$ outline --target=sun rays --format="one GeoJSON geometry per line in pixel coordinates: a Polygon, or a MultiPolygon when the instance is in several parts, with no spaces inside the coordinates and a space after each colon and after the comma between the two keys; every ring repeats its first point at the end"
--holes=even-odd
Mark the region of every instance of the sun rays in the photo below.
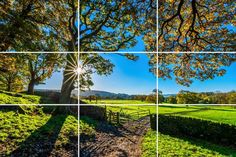
{"type": "Polygon", "coordinates": [[[67,58],[67,63],[64,73],[65,79],[64,84],[68,83],[69,81],[69,86],[72,86],[70,85],[78,83],[78,76],[81,70],[81,69],[78,64],[78,53],[69,53],[71,54],[66,54],[68,55],[67,58]]]}

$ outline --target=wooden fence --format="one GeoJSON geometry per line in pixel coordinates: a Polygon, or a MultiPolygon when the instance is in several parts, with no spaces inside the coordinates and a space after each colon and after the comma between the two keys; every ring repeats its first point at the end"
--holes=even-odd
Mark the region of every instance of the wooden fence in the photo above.
{"type": "Polygon", "coordinates": [[[118,124],[116,125],[121,125],[128,122],[132,121],[137,120],[142,117],[150,115],[150,110],[138,110],[134,112],[127,113],[123,110],[125,109],[122,109],[118,112],[114,112],[110,110],[106,110],[106,115],[107,115],[106,117],[108,118],[106,118],[109,123],[118,124]]]}

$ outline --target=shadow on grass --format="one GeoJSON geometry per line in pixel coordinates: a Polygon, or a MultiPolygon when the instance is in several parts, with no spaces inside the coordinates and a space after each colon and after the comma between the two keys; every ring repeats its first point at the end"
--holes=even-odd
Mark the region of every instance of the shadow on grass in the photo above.
{"type": "Polygon", "coordinates": [[[169,115],[182,114],[186,114],[195,112],[199,112],[208,110],[210,109],[203,107],[205,108],[194,109],[196,110],[184,111],[175,112],[167,113],[160,113],[164,115],[169,115]]]}
{"type": "Polygon", "coordinates": [[[51,153],[53,149],[62,127],[68,115],[52,115],[50,119],[47,122],[47,123],[36,130],[23,142],[20,145],[17,149],[12,152],[10,156],[14,157],[25,156],[43,156],[45,157],[50,156],[51,153]]]}
{"type": "Polygon", "coordinates": [[[176,138],[183,140],[193,145],[203,148],[217,152],[221,154],[222,155],[235,157],[236,155],[236,149],[231,147],[221,146],[223,145],[218,145],[202,140],[195,138],[187,137],[186,135],[186,137],[174,135],[170,135],[163,133],[160,132],[161,134],[170,136],[176,138]]]}

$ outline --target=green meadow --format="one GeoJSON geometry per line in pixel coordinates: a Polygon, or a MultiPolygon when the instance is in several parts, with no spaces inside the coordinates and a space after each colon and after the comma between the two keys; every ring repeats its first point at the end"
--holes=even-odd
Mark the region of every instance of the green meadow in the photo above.
{"type": "Polygon", "coordinates": [[[169,114],[181,116],[197,118],[208,120],[215,121],[222,123],[226,123],[236,125],[236,106],[194,106],[170,106],[160,105],[158,108],[158,113],[161,114],[169,114]]]}
{"type": "Polygon", "coordinates": [[[173,136],[166,135],[159,133],[158,136],[158,155],[162,157],[177,157],[175,156],[182,157],[231,157],[235,157],[236,155],[236,150],[230,148],[217,145],[200,140],[194,139],[172,137],[173,136]]]}
{"type": "Polygon", "coordinates": [[[83,99],[82,101],[86,103],[87,104],[156,104],[154,103],[145,101],[137,100],[113,100],[109,99],[99,100],[95,101],[97,100],[92,100],[91,102],[88,100],[83,99]]]}
{"type": "MultiPolygon", "coordinates": [[[[159,156],[167,157],[168,156],[175,156],[186,157],[184,156],[199,157],[206,156],[213,157],[217,156],[218,157],[224,157],[228,156],[235,157],[236,155],[236,149],[232,147],[219,144],[214,144],[205,140],[192,137],[188,137],[171,135],[159,133],[158,140],[159,143],[158,148],[158,152],[159,156]]],[[[211,121],[219,125],[223,124],[236,125],[236,107],[232,106],[190,106],[166,105],[160,105],[158,108],[158,114],[161,114],[173,116],[190,117],[196,119],[200,119],[206,121],[211,121]]],[[[190,120],[188,124],[190,126],[190,120]]],[[[207,132],[207,126],[206,128],[207,132]]]]}
{"type": "Polygon", "coordinates": [[[0,156],[32,156],[33,154],[36,156],[67,156],[69,157],[76,156],[78,147],[77,148],[78,138],[78,122],[77,117],[73,115],[69,115],[65,114],[55,113],[55,107],[22,106],[22,110],[17,110],[17,107],[9,107],[0,110],[0,156]]]}

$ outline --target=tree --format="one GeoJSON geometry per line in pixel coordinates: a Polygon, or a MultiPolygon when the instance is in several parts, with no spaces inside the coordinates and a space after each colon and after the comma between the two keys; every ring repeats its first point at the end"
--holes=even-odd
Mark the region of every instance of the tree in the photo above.
{"type": "Polygon", "coordinates": [[[159,51],[236,51],[235,41],[236,37],[236,32],[232,29],[235,28],[235,17],[236,11],[235,2],[232,0],[217,0],[213,1],[209,0],[159,0],[158,3],[159,8],[158,9],[159,15],[158,19],[159,23],[159,30],[158,41],[159,51]]]}
{"type": "Polygon", "coordinates": [[[158,77],[161,78],[166,79],[170,79],[174,76],[177,83],[186,86],[190,86],[190,85],[193,81],[193,79],[196,79],[202,81],[209,79],[212,79],[217,76],[221,76],[225,74],[226,70],[225,71],[224,66],[229,66],[234,62],[236,61],[236,54],[232,53],[201,53],[197,54],[191,53],[175,53],[169,54],[161,53],[159,54],[158,55],[158,77]]]}
{"type": "Polygon", "coordinates": [[[108,1],[88,0],[85,1],[81,1],[80,6],[80,51],[117,51],[121,49],[129,48],[135,46],[137,42],[135,37],[142,35],[144,40],[147,51],[155,51],[156,49],[156,12],[156,0],[138,1],[134,0],[114,1],[108,1]]]}
{"type": "Polygon", "coordinates": [[[166,102],[170,104],[177,104],[177,101],[175,96],[170,96],[166,98],[166,102]]]}
{"type": "Polygon", "coordinates": [[[146,96],[146,97],[145,101],[153,103],[157,103],[157,99],[156,95],[151,94],[151,95],[146,96]]]}
{"type": "Polygon", "coordinates": [[[34,87],[35,85],[43,83],[44,80],[51,77],[52,73],[56,71],[63,66],[63,55],[65,54],[57,53],[28,53],[23,56],[26,60],[26,62],[28,66],[28,77],[29,81],[28,88],[28,93],[30,94],[34,94],[34,87]]]}
{"type": "Polygon", "coordinates": [[[3,70],[0,71],[0,82],[2,87],[6,89],[4,90],[11,91],[19,91],[23,90],[24,85],[28,82],[25,81],[25,77],[26,67],[23,63],[22,59],[18,56],[15,54],[0,54],[1,62],[2,60],[1,66],[4,67],[3,70]]]}
{"type": "Polygon", "coordinates": [[[178,104],[198,104],[199,102],[199,98],[196,93],[187,91],[181,91],[177,94],[176,99],[178,104]]]}
{"type": "Polygon", "coordinates": [[[66,66],[63,75],[63,83],[61,88],[61,92],[60,103],[65,104],[66,104],[70,103],[71,95],[72,90],[76,88],[78,85],[78,74],[79,70],[78,63],[78,54],[76,53],[69,53],[66,55],[66,59],[67,61],[66,66]]]}
{"type": "Polygon", "coordinates": [[[158,90],[158,103],[163,103],[165,99],[163,95],[162,91],[158,90]]]}
{"type": "Polygon", "coordinates": [[[0,26],[0,51],[7,51],[11,50],[24,51],[75,51],[78,45],[77,40],[78,33],[76,24],[77,16],[77,11],[78,1],[74,0],[61,0],[53,1],[43,0],[39,1],[31,0],[20,0],[16,1],[12,0],[5,0],[4,2],[0,2],[1,11],[0,14],[1,21],[0,26]]]}

